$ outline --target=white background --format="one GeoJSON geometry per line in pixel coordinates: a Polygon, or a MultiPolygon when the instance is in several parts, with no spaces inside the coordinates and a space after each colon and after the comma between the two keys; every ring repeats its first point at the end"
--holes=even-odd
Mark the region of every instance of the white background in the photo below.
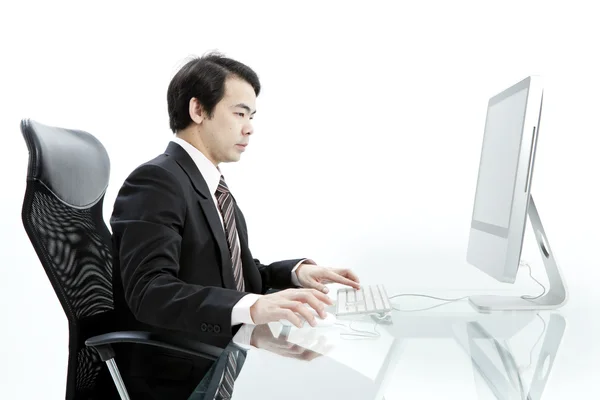
{"type": "MultiPolygon", "coordinates": [[[[170,137],[165,93],[171,77],[189,56],[216,49],[253,67],[259,75],[264,89],[258,99],[254,136],[240,163],[223,166],[228,182],[248,220],[252,252],[264,262],[309,256],[323,265],[352,267],[367,284],[393,275],[406,288],[453,288],[477,291],[538,288],[522,273],[514,286],[497,283],[465,262],[465,256],[488,98],[533,73],[545,78],[544,108],[532,191],[550,242],[570,290],[570,303],[563,308],[569,324],[584,323],[565,339],[579,364],[562,370],[574,387],[590,373],[599,352],[581,349],[598,321],[591,310],[600,304],[596,287],[600,281],[597,250],[599,213],[598,111],[600,107],[598,41],[600,34],[593,2],[504,1],[500,2],[438,2],[320,1],[316,2],[216,1],[162,2],[160,7],[149,2],[44,2],[18,1],[0,5],[0,130],[2,134],[0,254],[0,399],[64,398],[68,334],[66,318],[22,227],[20,211],[24,193],[28,152],[18,126],[23,117],[47,124],[86,130],[101,139],[111,158],[111,179],[105,202],[105,218],[109,218],[118,188],[132,168],[164,151],[170,137]]],[[[535,245],[524,249],[539,276],[535,245]]]]}

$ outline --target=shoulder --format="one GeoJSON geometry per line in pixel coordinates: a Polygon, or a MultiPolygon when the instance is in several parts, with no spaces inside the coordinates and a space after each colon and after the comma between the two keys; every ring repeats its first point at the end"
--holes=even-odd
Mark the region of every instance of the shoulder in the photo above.
{"type": "Polygon", "coordinates": [[[172,166],[173,162],[168,160],[168,156],[161,155],[136,167],[126,178],[117,194],[114,204],[111,219],[111,223],[141,220],[169,224],[173,226],[180,225],[186,213],[186,202],[182,182],[177,176],[176,169],[172,166]]]}
{"type": "Polygon", "coordinates": [[[180,187],[185,178],[185,175],[179,165],[174,158],[166,154],[162,154],[137,166],[126,178],[125,183],[141,179],[157,180],[180,187]]]}
{"type": "Polygon", "coordinates": [[[127,176],[122,184],[117,196],[117,201],[130,200],[135,199],[139,201],[155,201],[159,198],[164,198],[170,200],[179,199],[183,198],[184,189],[183,185],[184,179],[181,175],[181,170],[176,161],[166,154],[162,154],[135,167],[127,176]]]}

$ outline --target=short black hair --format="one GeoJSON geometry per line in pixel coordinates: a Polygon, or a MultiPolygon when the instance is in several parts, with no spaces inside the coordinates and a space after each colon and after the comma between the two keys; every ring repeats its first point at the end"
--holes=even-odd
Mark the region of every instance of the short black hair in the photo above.
{"type": "Polygon", "coordinates": [[[192,122],[189,112],[189,103],[192,98],[197,98],[208,118],[212,117],[215,106],[225,95],[225,82],[227,78],[234,77],[244,80],[252,86],[257,97],[260,92],[260,83],[257,74],[248,66],[238,61],[226,57],[218,52],[211,52],[199,57],[195,57],[181,68],[172,79],[167,89],[167,101],[170,129],[175,133],[189,126],[192,122]]]}

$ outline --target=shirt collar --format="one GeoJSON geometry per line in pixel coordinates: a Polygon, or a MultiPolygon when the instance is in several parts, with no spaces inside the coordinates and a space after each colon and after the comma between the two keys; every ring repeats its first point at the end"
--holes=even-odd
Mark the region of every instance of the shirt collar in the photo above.
{"type": "Polygon", "coordinates": [[[220,170],[198,149],[188,142],[178,137],[175,137],[171,140],[181,146],[190,156],[205,180],[211,194],[214,195],[218,187],[222,175],[220,170]]]}

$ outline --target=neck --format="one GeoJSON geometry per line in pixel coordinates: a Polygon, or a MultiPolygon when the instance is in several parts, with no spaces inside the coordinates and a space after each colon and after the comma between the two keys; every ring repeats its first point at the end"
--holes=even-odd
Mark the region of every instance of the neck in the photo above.
{"type": "Polygon", "coordinates": [[[206,147],[200,138],[197,132],[194,132],[186,129],[176,133],[175,136],[187,142],[193,146],[199,151],[218,168],[218,163],[210,155],[206,147]]]}

